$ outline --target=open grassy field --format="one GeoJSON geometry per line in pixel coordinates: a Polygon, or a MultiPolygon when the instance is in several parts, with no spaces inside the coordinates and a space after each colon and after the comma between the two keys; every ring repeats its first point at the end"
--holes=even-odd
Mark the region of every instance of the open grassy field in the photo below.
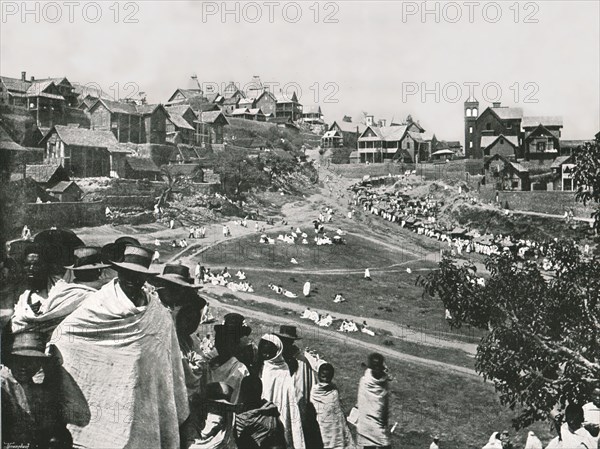
{"type": "Polygon", "coordinates": [[[199,255],[199,262],[207,266],[224,265],[234,268],[239,267],[260,269],[264,268],[275,269],[319,270],[336,269],[350,269],[359,270],[389,267],[416,259],[413,255],[404,251],[398,251],[381,246],[360,237],[352,235],[343,236],[346,241],[345,245],[327,245],[317,246],[313,239],[315,234],[313,229],[306,227],[302,230],[308,234],[309,245],[295,244],[289,244],[276,239],[280,233],[267,235],[276,240],[274,245],[264,244],[259,243],[260,235],[255,234],[221,244],[207,250],[199,255]],[[297,259],[298,265],[291,263],[292,258],[297,259]]]}
{"type": "MultiPolygon", "coordinates": [[[[386,362],[394,379],[390,384],[391,396],[391,406],[390,423],[398,422],[397,430],[393,436],[392,447],[417,449],[430,447],[432,433],[441,434],[441,446],[445,449],[479,449],[486,443],[492,432],[510,428],[511,412],[500,404],[491,385],[485,383],[479,378],[448,373],[410,363],[402,363],[388,358],[386,362]]],[[[316,335],[306,335],[299,341],[302,348],[309,347],[326,359],[331,360],[336,369],[334,381],[338,386],[344,411],[347,415],[356,401],[358,382],[364,370],[360,363],[367,360],[368,351],[353,344],[351,337],[343,341],[327,339],[316,335]]],[[[248,323],[253,329],[251,337],[257,341],[265,332],[272,332],[274,323],[248,318],[248,323]]],[[[532,428],[545,444],[549,440],[548,425],[538,424],[532,428]]],[[[515,439],[518,448],[524,446],[527,432],[523,430],[515,439]]],[[[199,331],[203,334],[212,330],[212,325],[203,325],[199,331]]],[[[217,320],[227,311],[216,309],[217,320]]]]}

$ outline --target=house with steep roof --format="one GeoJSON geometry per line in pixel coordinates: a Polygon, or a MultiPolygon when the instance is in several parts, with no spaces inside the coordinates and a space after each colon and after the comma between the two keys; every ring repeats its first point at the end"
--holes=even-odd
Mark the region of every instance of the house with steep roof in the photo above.
{"type": "Polygon", "coordinates": [[[78,202],[81,200],[83,193],[82,189],[73,181],[61,181],[46,189],[49,194],[56,198],[61,202],[78,202]]]}
{"type": "Polygon", "coordinates": [[[124,157],[131,152],[120,145],[112,132],[105,130],[93,130],[71,126],[55,125],[39,143],[45,148],[45,164],[61,165],[75,177],[119,177],[123,175],[123,169],[124,157]]]}
{"type": "Polygon", "coordinates": [[[341,120],[334,121],[329,127],[321,140],[321,145],[325,148],[334,148],[338,147],[357,148],[357,140],[359,135],[366,129],[366,125],[359,123],[355,123],[351,121],[351,117],[346,116],[341,120]]]}
{"type": "Polygon", "coordinates": [[[254,106],[256,108],[260,108],[263,113],[268,117],[270,113],[273,118],[276,112],[276,107],[277,101],[274,95],[270,91],[266,90],[260,94],[256,99],[254,106]]]}
{"type": "Polygon", "coordinates": [[[68,171],[61,165],[56,163],[48,163],[44,164],[27,164],[25,170],[25,178],[32,178],[39,186],[46,188],[57,184],[62,181],[69,181],[70,179],[68,171]]]}
{"type": "Polygon", "coordinates": [[[275,95],[276,103],[275,118],[289,118],[295,122],[302,118],[302,114],[303,108],[298,99],[295,90],[290,97],[287,93],[280,92],[280,93],[275,95]]]}
{"type": "Polygon", "coordinates": [[[497,136],[482,136],[481,138],[480,147],[483,153],[484,158],[499,154],[509,160],[516,161],[520,153],[520,148],[518,144],[518,136],[505,136],[501,134],[497,136]]]}
{"type": "Polygon", "coordinates": [[[302,117],[304,122],[313,125],[319,125],[324,124],[323,115],[320,105],[312,105],[308,106],[304,105],[303,108],[302,117]]]}
{"type": "Polygon", "coordinates": [[[202,148],[210,148],[211,145],[223,145],[224,139],[224,127],[230,124],[224,114],[220,111],[207,111],[198,114],[198,119],[195,123],[195,135],[194,142],[202,148]]]}
{"type": "Polygon", "coordinates": [[[137,104],[130,101],[113,101],[99,98],[89,110],[91,128],[98,130],[110,130],[120,142],[164,144],[166,140],[166,125],[168,114],[162,105],[137,104]]]}
{"type": "Polygon", "coordinates": [[[505,190],[526,191],[530,190],[529,170],[521,164],[509,160],[500,154],[495,154],[484,162],[484,166],[486,177],[494,182],[497,190],[505,190]]]}
{"type": "Polygon", "coordinates": [[[527,160],[553,159],[560,155],[560,140],[563,123],[562,117],[545,116],[541,117],[524,117],[521,124],[523,131],[523,149],[522,156],[527,160]]]}
{"type": "Polygon", "coordinates": [[[165,104],[173,104],[184,103],[188,102],[192,99],[196,99],[200,98],[207,102],[209,101],[204,97],[203,90],[199,88],[195,89],[186,89],[178,88],[169,98],[165,104]]]}
{"type": "Polygon", "coordinates": [[[573,173],[576,166],[574,155],[558,156],[552,163],[551,168],[554,175],[553,189],[556,190],[569,191],[573,191],[577,189],[573,179],[573,173]]]}
{"type": "Polygon", "coordinates": [[[388,160],[401,160],[405,161],[416,162],[425,149],[429,144],[420,134],[424,131],[422,127],[415,122],[410,121],[402,125],[386,126],[379,127],[374,125],[368,126],[360,135],[358,139],[358,152],[361,163],[368,162],[374,163],[381,162],[388,160]]]}
{"type": "Polygon", "coordinates": [[[468,158],[476,158],[481,159],[483,156],[483,150],[481,144],[483,136],[498,136],[502,134],[504,137],[513,136],[517,138],[517,145],[521,150],[521,122],[523,118],[523,112],[521,108],[501,106],[501,103],[496,102],[490,107],[488,107],[479,115],[479,102],[471,97],[465,104],[465,156],[468,158]]]}
{"type": "Polygon", "coordinates": [[[193,144],[195,131],[194,122],[199,119],[197,115],[188,104],[180,104],[178,105],[172,105],[165,108],[168,114],[166,127],[167,141],[175,143],[193,144]]]}

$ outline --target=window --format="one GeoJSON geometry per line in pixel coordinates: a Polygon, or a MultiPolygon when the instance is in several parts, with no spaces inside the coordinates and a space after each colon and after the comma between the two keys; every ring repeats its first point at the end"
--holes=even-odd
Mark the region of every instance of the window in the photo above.
{"type": "Polygon", "coordinates": [[[537,142],[536,146],[537,152],[545,152],[546,148],[546,142],[537,142]]]}
{"type": "Polygon", "coordinates": [[[502,137],[500,140],[500,144],[504,144],[504,140],[502,137]]]}
{"type": "Polygon", "coordinates": [[[478,115],[478,110],[477,108],[473,108],[472,111],[472,116],[475,117],[478,115]]]}
{"type": "Polygon", "coordinates": [[[508,128],[506,129],[512,129],[512,123],[508,123],[506,127],[508,128]]]}
{"type": "Polygon", "coordinates": [[[468,108],[466,110],[466,115],[467,117],[471,117],[472,115],[471,110],[472,109],[468,108]]]}
{"type": "Polygon", "coordinates": [[[469,128],[469,134],[472,134],[473,132],[473,128],[471,125],[469,128]]]}
{"type": "Polygon", "coordinates": [[[473,143],[471,140],[469,143],[469,148],[473,148],[473,143]]]}
{"type": "Polygon", "coordinates": [[[486,126],[486,130],[491,130],[491,123],[487,123],[486,126]]]}

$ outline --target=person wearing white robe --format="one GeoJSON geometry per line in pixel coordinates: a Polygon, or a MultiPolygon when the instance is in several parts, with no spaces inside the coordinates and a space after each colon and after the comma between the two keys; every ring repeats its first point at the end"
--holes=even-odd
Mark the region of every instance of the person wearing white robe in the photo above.
{"type": "Polygon", "coordinates": [[[262,338],[259,344],[259,353],[264,345],[263,341],[268,342],[275,346],[276,350],[275,355],[270,358],[265,360],[260,375],[263,385],[263,389],[262,398],[272,402],[277,406],[284,429],[285,438],[288,449],[305,449],[305,443],[296,393],[289,368],[283,357],[283,345],[279,337],[272,334],[265,334],[262,338]]]}
{"type": "Polygon", "coordinates": [[[305,297],[306,297],[310,296],[311,286],[310,281],[306,281],[303,288],[303,293],[305,297]]]}

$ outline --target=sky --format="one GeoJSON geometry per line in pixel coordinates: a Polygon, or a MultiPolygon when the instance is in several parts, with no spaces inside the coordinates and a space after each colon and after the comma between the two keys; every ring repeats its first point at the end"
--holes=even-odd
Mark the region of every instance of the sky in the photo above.
{"type": "Polygon", "coordinates": [[[22,71],[37,78],[66,76],[69,80],[103,86],[103,90],[122,98],[144,92],[151,103],[166,102],[176,88],[193,87],[192,74],[205,87],[212,84],[222,91],[226,82],[233,81],[244,87],[256,75],[274,91],[297,92],[303,105],[320,104],[328,123],[347,115],[358,121],[366,112],[389,123],[403,121],[409,114],[440,139],[464,140],[463,102],[473,93],[482,111],[494,101],[522,108],[527,116],[563,116],[565,139],[589,139],[600,130],[600,1],[467,1],[461,2],[363,1],[311,2],[270,1],[244,2],[179,1],[95,2],[42,2],[0,1],[0,74],[19,78],[22,71]]]}

